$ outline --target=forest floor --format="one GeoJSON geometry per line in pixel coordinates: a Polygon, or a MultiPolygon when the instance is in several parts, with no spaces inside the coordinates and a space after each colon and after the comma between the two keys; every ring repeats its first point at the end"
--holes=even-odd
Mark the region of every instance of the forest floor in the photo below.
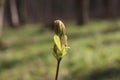
{"type": "MultiPolygon", "coordinates": [[[[69,44],[70,48],[68,51],[68,53],[63,59],[60,66],[60,71],[59,80],[120,80],[120,20],[115,20],[117,21],[91,21],[91,22],[87,24],[82,26],[78,26],[71,22],[72,23],[66,23],[68,39],[68,46],[69,44]]],[[[16,29],[4,28],[2,37],[3,45],[1,48],[0,53],[0,80],[54,80],[54,78],[56,67],[56,61],[52,54],[53,40],[53,38],[54,32],[46,28],[43,28],[41,24],[40,26],[39,24],[37,25],[27,25],[17,30],[16,29]]]]}

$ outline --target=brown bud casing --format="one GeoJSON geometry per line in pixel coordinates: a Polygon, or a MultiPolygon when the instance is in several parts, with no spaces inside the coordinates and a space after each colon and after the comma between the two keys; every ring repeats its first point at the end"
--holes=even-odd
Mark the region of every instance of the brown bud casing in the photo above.
{"type": "Polygon", "coordinates": [[[54,22],[54,26],[55,32],[57,35],[61,35],[66,34],[66,31],[65,26],[61,20],[55,20],[54,22]]]}

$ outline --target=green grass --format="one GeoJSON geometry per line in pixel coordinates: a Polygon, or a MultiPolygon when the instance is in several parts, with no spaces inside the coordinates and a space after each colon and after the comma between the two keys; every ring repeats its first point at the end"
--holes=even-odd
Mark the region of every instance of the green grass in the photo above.
{"type": "MultiPolygon", "coordinates": [[[[68,41],[70,48],[67,55],[64,58],[61,63],[59,79],[62,80],[120,80],[120,68],[119,70],[120,64],[120,21],[118,20],[113,22],[111,21],[93,21],[87,24],[82,26],[78,26],[73,23],[67,23],[66,25],[67,29],[68,41]]],[[[6,48],[1,50],[0,51],[0,80],[54,80],[54,78],[56,67],[56,61],[52,54],[53,40],[53,34],[55,33],[45,28],[42,28],[42,25],[27,25],[17,30],[6,28],[4,29],[3,34],[2,41],[3,39],[6,48]]]]}

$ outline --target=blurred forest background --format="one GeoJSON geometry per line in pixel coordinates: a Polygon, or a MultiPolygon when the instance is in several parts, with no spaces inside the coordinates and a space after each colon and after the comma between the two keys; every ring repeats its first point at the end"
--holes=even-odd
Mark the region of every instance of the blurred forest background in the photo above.
{"type": "Polygon", "coordinates": [[[70,20],[68,21],[72,20],[72,21],[74,20],[78,22],[79,24],[83,24],[89,21],[89,19],[109,19],[118,18],[120,15],[120,9],[119,11],[120,5],[120,1],[118,0],[48,0],[50,1],[42,0],[38,0],[34,1],[30,0],[9,0],[11,1],[5,0],[1,0],[1,12],[3,11],[2,9],[4,9],[4,14],[1,14],[1,16],[3,16],[4,23],[6,23],[12,26],[18,26],[22,24],[31,23],[41,22],[42,23],[48,23],[55,19],[60,18],[58,19],[70,20]]]}
{"type": "Polygon", "coordinates": [[[56,61],[52,55],[53,40],[53,36],[54,32],[50,29],[53,29],[52,22],[57,19],[61,19],[65,24],[67,28],[68,39],[68,43],[71,48],[66,56],[61,63],[59,80],[120,80],[120,23],[120,0],[33,0],[0,0],[0,80],[54,80],[54,78],[56,67],[56,61]]]}

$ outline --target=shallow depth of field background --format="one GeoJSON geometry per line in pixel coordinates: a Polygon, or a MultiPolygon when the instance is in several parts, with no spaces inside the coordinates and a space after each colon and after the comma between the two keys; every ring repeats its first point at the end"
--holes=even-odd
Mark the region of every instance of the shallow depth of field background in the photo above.
{"type": "Polygon", "coordinates": [[[57,19],[61,19],[64,23],[66,27],[67,31],[68,39],[68,44],[70,48],[67,55],[63,59],[61,63],[60,68],[59,80],[120,80],[120,18],[120,0],[0,0],[0,80],[54,80],[55,73],[56,67],[56,60],[52,54],[53,40],[54,31],[53,30],[52,22],[57,19]]]}

